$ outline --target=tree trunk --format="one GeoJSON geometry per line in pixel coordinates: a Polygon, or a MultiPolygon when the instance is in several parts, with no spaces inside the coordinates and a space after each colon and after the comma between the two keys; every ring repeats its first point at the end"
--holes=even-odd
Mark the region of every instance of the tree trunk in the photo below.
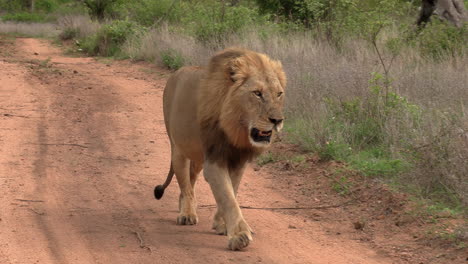
{"type": "Polygon", "coordinates": [[[464,4],[462,0],[422,0],[422,5],[417,24],[420,27],[424,27],[425,24],[429,22],[432,15],[435,14],[440,18],[448,21],[453,24],[457,27],[462,27],[464,23],[468,21],[467,12],[466,12],[464,4]]]}
{"type": "Polygon", "coordinates": [[[436,7],[435,14],[444,19],[445,19],[453,24],[457,27],[462,27],[464,22],[467,22],[467,16],[464,4],[462,0],[438,0],[438,3],[436,7]]]}

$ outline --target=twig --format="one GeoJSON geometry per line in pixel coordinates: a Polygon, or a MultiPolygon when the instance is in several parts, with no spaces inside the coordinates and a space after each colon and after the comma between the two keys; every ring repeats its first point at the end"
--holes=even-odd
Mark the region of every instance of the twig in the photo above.
{"type": "Polygon", "coordinates": [[[347,205],[347,204],[352,202],[356,199],[352,199],[342,203],[333,205],[329,205],[312,207],[260,207],[244,206],[240,206],[241,208],[246,209],[265,210],[317,210],[322,209],[335,208],[347,205]]]}
{"type": "Polygon", "coordinates": [[[3,116],[10,117],[16,117],[27,118],[31,118],[28,116],[17,115],[9,114],[3,114],[3,116]]]}
{"type": "Polygon", "coordinates": [[[39,212],[32,208],[27,208],[30,210],[35,213],[39,215],[45,215],[45,213],[43,212],[39,212]]]}
{"type": "Polygon", "coordinates": [[[152,250],[149,246],[145,245],[144,241],[139,232],[135,231],[132,231],[137,237],[139,241],[139,247],[145,249],[150,250],[148,251],[152,252],[152,250]]]}
{"type": "Polygon", "coordinates": [[[15,199],[16,201],[27,202],[45,202],[42,200],[36,200],[22,199],[15,199]]]}
{"type": "MultiPolygon", "coordinates": [[[[354,198],[339,204],[329,205],[310,207],[261,207],[245,206],[241,206],[239,207],[243,209],[262,210],[317,210],[322,209],[335,208],[347,205],[347,204],[351,203],[357,199],[354,198]]],[[[216,208],[216,205],[201,205],[198,207],[203,208],[216,208]]]]}
{"type": "Polygon", "coordinates": [[[1,110],[13,111],[16,110],[23,110],[23,107],[17,108],[6,108],[0,107],[1,110]]]}
{"type": "Polygon", "coordinates": [[[121,161],[130,162],[131,160],[124,158],[115,158],[109,157],[97,156],[91,155],[84,153],[82,153],[82,155],[94,158],[110,160],[121,161]]]}
{"type": "Polygon", "coordinates": [[[84,148],[88,148],[88,146],[80,145],[81,144],[67,143],[28,143],[26,144],[35,145],[40,145],[57,146],[74,146],[84,148]]]}

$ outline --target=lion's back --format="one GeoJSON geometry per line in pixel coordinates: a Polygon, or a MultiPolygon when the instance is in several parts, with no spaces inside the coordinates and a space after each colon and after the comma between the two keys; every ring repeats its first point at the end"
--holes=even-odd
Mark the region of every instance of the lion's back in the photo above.
{"type": "Polygon", "coordinates": [[[199,67],[183,67],[177,71],[168,79],[163,96],[163,104],[164,118],[167,132],[173,144],[177,145],[181,148],[186,148],[185,145],[199,145],[199,127],[197,123],[197,99],[199,88],[199,83],[204,73],[204,69],[199,67]]]}

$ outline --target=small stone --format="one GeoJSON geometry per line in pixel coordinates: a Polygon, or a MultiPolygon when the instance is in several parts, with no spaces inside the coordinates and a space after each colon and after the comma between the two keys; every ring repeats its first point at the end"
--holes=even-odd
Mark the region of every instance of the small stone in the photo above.
{"type": "Polygon", "coordinates": [[[363,222],[359,221],[353,223],[355,229],[358,230],[362,230],[364,228],[365,224],[363,222]]]}

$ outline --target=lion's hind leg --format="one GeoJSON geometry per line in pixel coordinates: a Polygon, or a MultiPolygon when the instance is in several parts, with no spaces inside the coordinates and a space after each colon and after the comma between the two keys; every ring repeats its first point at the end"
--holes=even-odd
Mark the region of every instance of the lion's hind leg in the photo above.
{"type": "Polygon", "coordinates": [[[174,171],[181,191],[179,199],[179,214],[177,218],[177,225],[193,225],[198,223],[198,217],[196,213],[196,203],[194,189],[191,182],[190,177],[190,161],[176,150],[173,152],[172,159],[174,171]]]}
{"type": "Polygon", "coordinates": [[[201,171],[203,167],[203,164],[201,163],[197,163],[193,161],[191,161],[190,164],[190,182],[194,193],[195,195],[195,188],[196,182],[201,171]]]}

